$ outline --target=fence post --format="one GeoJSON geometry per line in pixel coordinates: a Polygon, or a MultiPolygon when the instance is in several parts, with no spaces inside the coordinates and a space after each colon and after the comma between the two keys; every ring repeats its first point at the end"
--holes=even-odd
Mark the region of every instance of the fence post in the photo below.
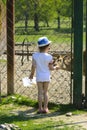
{"type": "Polygon", "coordinates": [[[86,66],[85,64],[86,69],[85,80],[85,96],[87,101],[87,0],[86,1],[86,56],[85,54],[86,58],[85,57],[86,61],[86,66]]]}
{"type": "Polygon", "coordinates": [[[74,0],[74,77],[73,92],[73,104],[77,107],[81,107],[82,103],[82,58],[83,42],[83,0],[74,0]]]}
{"type": "MultiPolygon", "coordinates": [[[[1,68],[0,70],[0,102],[1,100],[1,68]]],[[[1,2],[0,4],[0,35],[1,33],[1,2]]],[[[1,40],[1,34],[0,36],[0,42],[1,40]]]]}
{"type": "Polygon", "coordinates": [[[14,0],[7,0],[7,9],[6,7],[7,15],[7,94],[9,95],[14,93],[14,0]]]}

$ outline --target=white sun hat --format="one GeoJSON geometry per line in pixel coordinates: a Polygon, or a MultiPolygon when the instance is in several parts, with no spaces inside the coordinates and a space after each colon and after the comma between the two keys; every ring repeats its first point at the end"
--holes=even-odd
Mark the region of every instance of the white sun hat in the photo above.
{"type": "Polygon", "coordinates": [[[38,39],[38,47],[42,47],[50,44],[52,41],[49,41],[47,37],[42,37],[38,39]]]}

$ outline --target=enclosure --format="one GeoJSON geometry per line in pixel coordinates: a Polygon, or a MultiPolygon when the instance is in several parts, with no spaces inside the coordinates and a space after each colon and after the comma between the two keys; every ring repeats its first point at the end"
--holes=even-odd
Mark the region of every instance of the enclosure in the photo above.
{"type": "MultiPolygon", "coordinates": [[[[63,104],[76,103],[78,102],[81,106],[82,100],[82,92],[87,97],[86,90],[86,69],[85,71],[85,77],[82,69],[84,66],[83,54],[82,51],[86,50],[86,16],[87,18],[86,9],[86,0],[80,2],[77,0],[66,0],[62,2],[62,0],[54,0],[50,1],[50,0],[45,1],[45,0],[38,1],[31,0],[29,1],[25,0],[21,1],[17,0],[9,1],[7,0],[7,3],[3,4],[2,2],[0,3],[1,7],[0,13],[0,25],[1,30],[0,37],[1,42],[0,43],[0,52],[3,51],[0,56],[0,82],[1,96],[6,95],[13,94],[13,93],[27,96],[32,99],[37,100],[37,88],[36,84],[31,87],[24,87],[23,84],[22,79],[29,76],[31,68],[32,54],[38,50],[37,45],[37,41],[39,37],[46,36],[52,41],[51,48],[49,52],[56,59],[56,63],[62,68],[57,71],[51,71],[51,80],[49,88],[49,101],[54,103],[63,104]],[[1,47],[2,43],[6,38],[7,36],[7,41],[4,47],[7,46],[7,49],[1,47]],[[1,24],[7,22],[7,27],[6,26],[1,24]],[[5,32],[7,28],[7,34],[5,32]],[[83,86],[82,83],[82,78],[83,80],[83,86]],[[83,59],[83,64],[81,63],[83,59]],[[2,33],[4,33],[3,35],[2,37],[2,33]],[[2,13],[4,16],[3,18],[2,13]],[[78,4],[78,9],[77,7],[78,4]]],[[[86,64],[85,67],[86,68],[86,64]]]]}

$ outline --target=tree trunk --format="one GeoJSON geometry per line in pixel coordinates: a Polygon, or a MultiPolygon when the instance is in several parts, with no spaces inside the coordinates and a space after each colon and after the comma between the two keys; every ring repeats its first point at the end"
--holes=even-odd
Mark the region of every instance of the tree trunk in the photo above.
{"type": "Polygon", "coordinates": [[[29,15],[25,14],[25,30],[27,33],[28,25],[28,16],[29,15]]]}
{"type": "Polygon", "coordinates": [[[37,6],[38,8],[37,2],[35,2],[34,7],[35,11],[34,18],[34,27],[36,31],[39,31],[39,21],[38,17],[37,6]]]}
{"type": "Polygon", "coordinates": [[[47,19],[45,22],[46,22],[47,27],[49,27],[49,23],[47,19]]]}
{"type": "Polygon", "coordinates": [[[39,22],[37,13],[35,13],[34,16],[34,25],[35,31],[39,31],[39,22]]]}
{"type": "Polygon", "coordinates": [[[58,11],[58,16],[57,21],[58,19],[58,31],[60,28],[60,11],[58,9],[57,13],[58,11]]]}
{"type": "Polygon", "coordinates": [[[58,19],[58,29],[60,29],[60,18],[59,15],[57,21],[58,19]]]}

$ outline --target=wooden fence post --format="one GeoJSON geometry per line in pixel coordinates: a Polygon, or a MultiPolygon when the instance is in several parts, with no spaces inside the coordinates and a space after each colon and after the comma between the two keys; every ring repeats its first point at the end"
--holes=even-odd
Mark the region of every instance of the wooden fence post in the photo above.
{"type": "Polygon", "coordinates": [[[74,0],[74,77],[73,92],[73,104],[77,107],[81,107],[82,103],[82,59],[83,43],[83,0],[74,0]]]}
{"type": "Polygon", "coordinates": [[[7,15],[7,94],[9,95],[14,93],[14,0],[7,0],[7,9],[6,7],[7,15]]]}

